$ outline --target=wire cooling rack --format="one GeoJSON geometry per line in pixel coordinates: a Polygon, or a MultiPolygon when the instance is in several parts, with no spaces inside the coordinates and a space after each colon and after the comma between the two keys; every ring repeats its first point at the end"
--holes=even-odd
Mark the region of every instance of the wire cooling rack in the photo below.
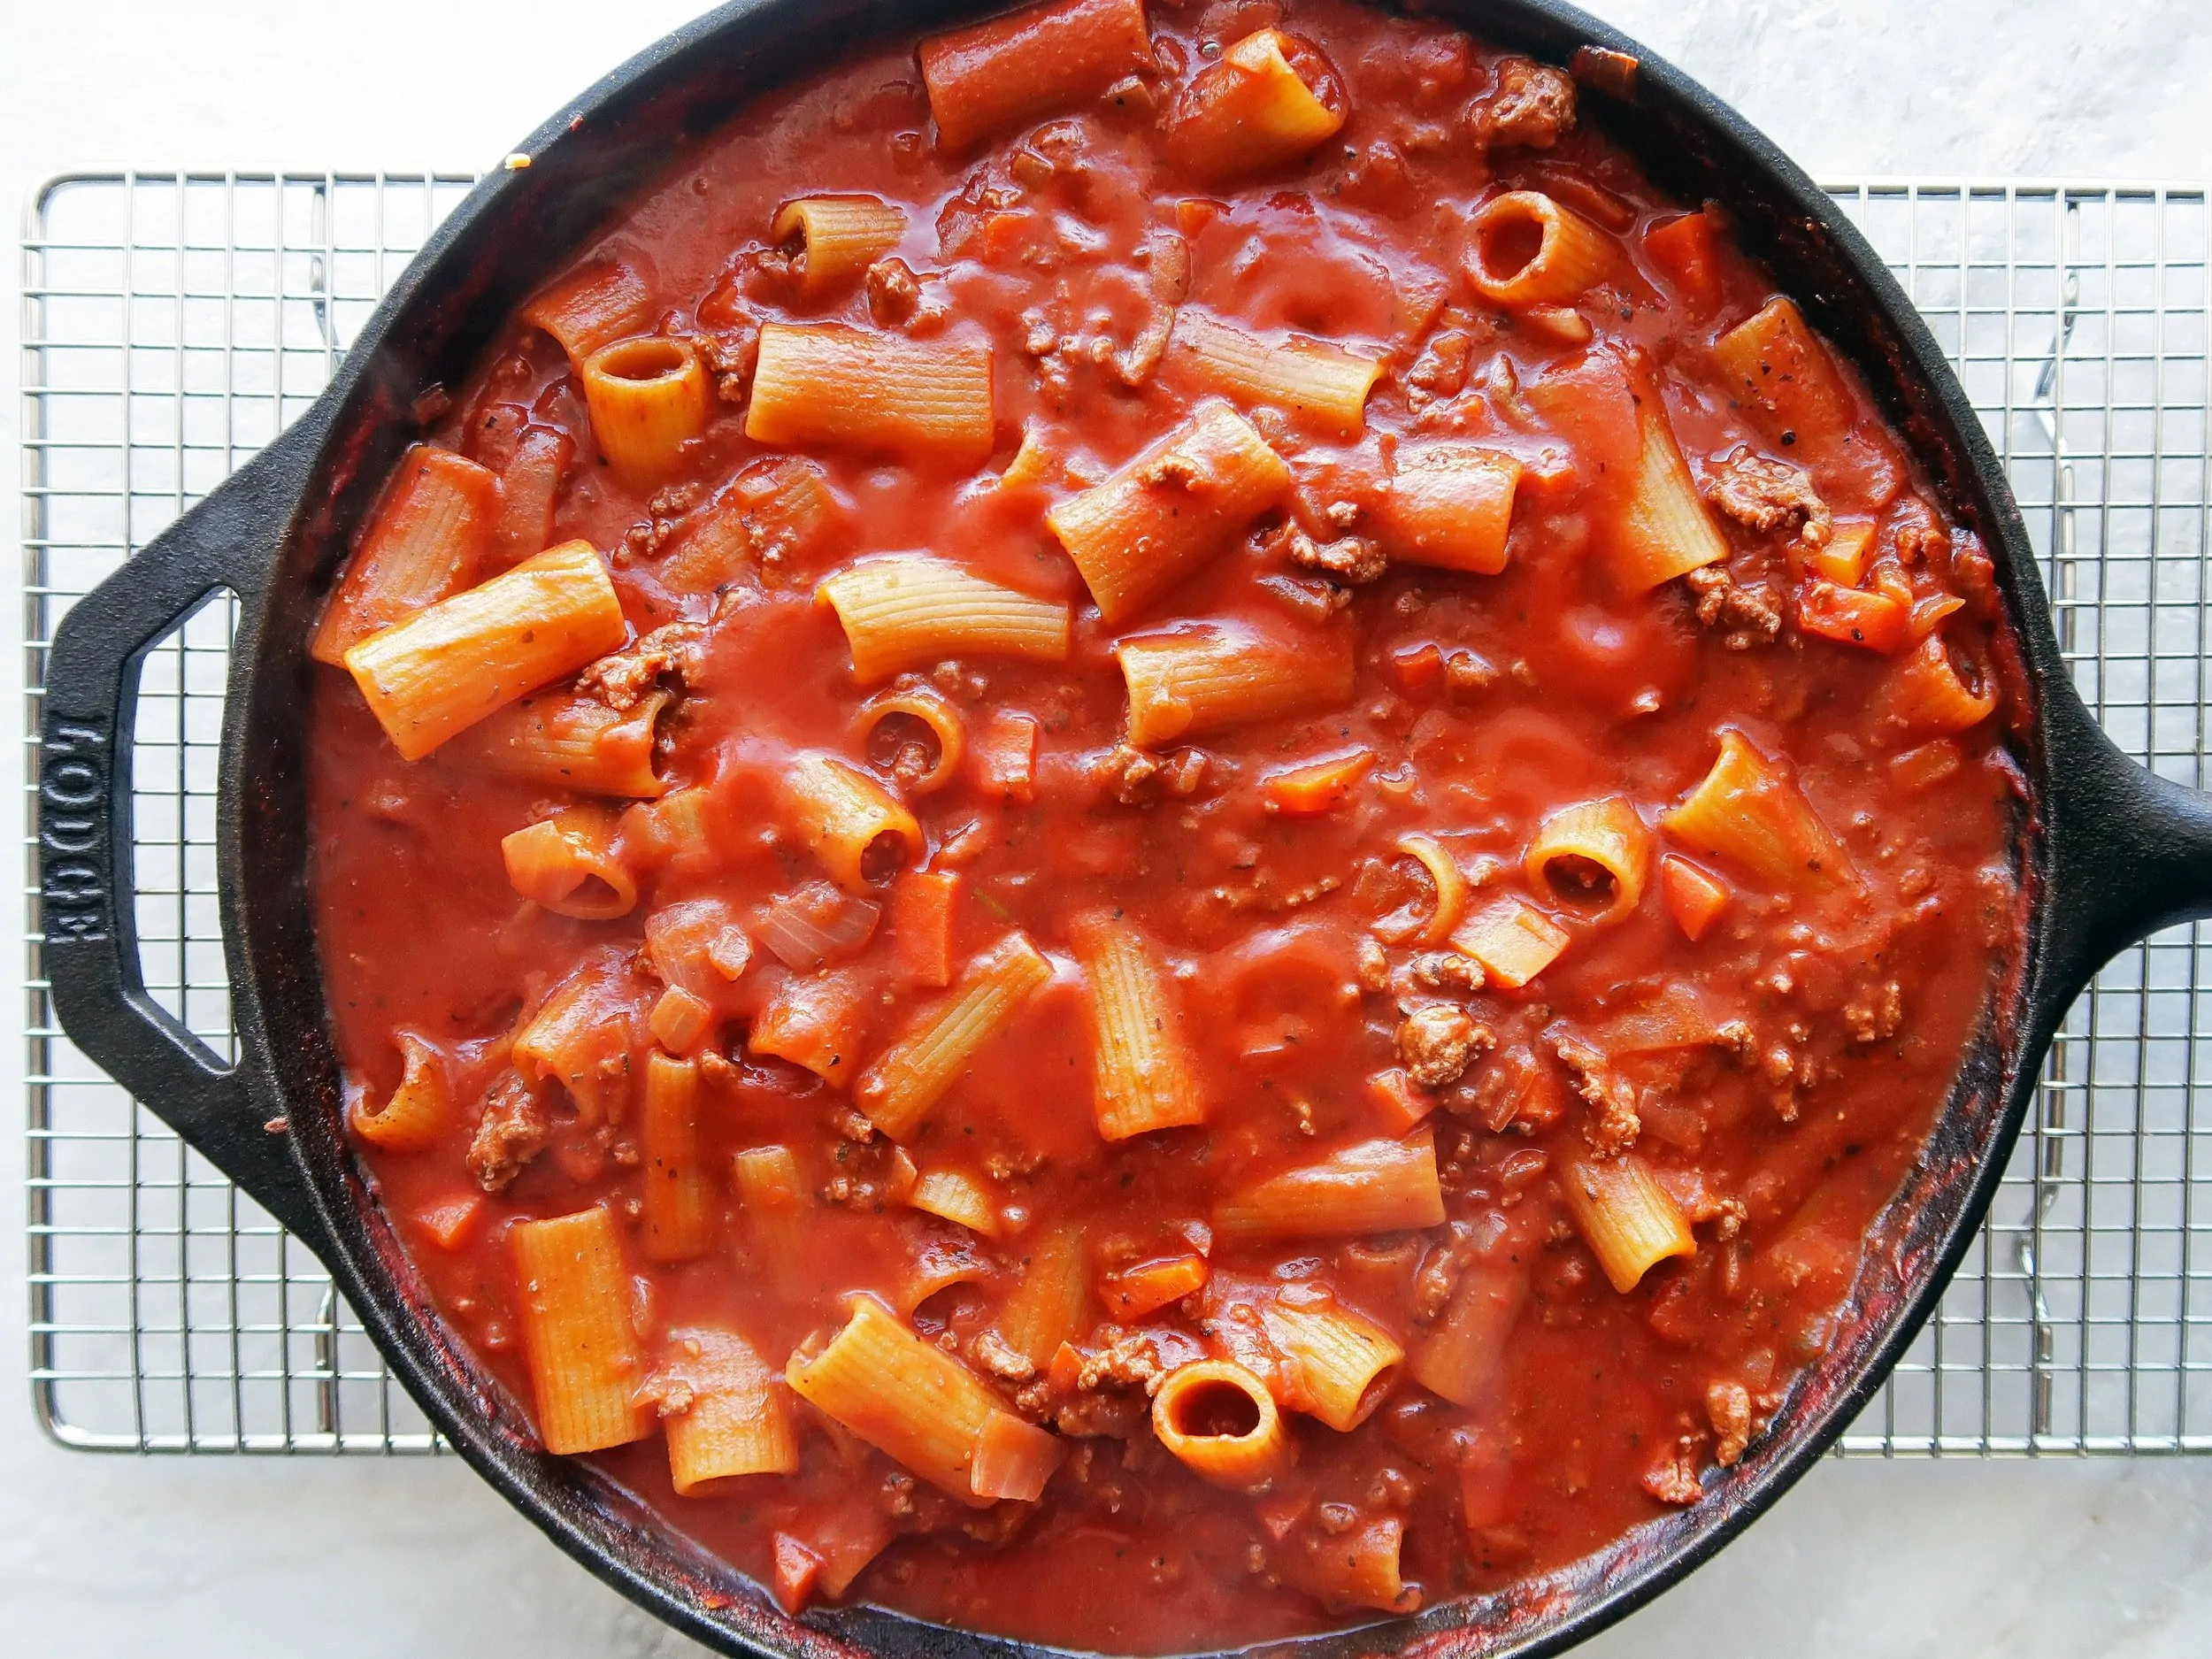
{"type": "MultiPolygon", "coordinates": [[[[2067,659],[2107,731],[2166,777],[2203,787],[2212,720],[2208,669],[2207,197],[2201,188],[1872,180],[1831,188],[1890,263],[1943,343],[2006,462],[2045,573],[2067,659]]],[[[230,472],[311,403],[388,283],[472,181],[468,175],[137,173],[60,178],[31,203],[25,241],[24,449],[27,733],[35,773],[45,643],[66,607],[230,472]]],[[[2111,964],[2069,1017],[1989,1221],[1929,1326],[1843,1443],[1847,1454],[2174,1453],[2212,1449],[2212,933],[2173,929],[2111,964]]],[[[76,1051],[56,1026],[38,959],[35,870],[27,979],[31,1379],[38,1417],[58,1440],[85,1448],[206,1453],[423,1453],[439,1446],[310,1253],[76,1051]]],[[[215,895],[213,792],[233,608],[215,600],[147,657],[134,757],[137,917],[149,991],[219,1053],[233,1046],[215,895]]]]}

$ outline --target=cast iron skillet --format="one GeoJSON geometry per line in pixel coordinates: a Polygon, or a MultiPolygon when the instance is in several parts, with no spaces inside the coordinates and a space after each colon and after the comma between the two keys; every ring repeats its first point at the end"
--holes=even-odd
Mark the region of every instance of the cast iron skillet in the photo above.
{"type": "MultiPolygon", "coordinates": [[[[1012,1655],[1032,1650],[864,1608],[783,1617],[755,1586],[585,1466],[544,1455],[500,1389],[444,1332],[364,1182],[340,1130],[339,1085],[312,930],[304,788],[309,629],[362,513],[415,429],[410,404],[430,384],[458,385],[518,303],[603,223],[757,92],[838,57],[855,42],[982,12],[973,0],[738,0],[663,41],[558,113],[525,144],[532,165],[497,173],[471,194],[400,280],[318,403],[270,448],[67,614],[49,657],[40,792],[45,964],[63,1025],[82,1048],[319,1254],[406,1386],[472,1465],[580,1563],[660,1617],[726,1653],[1012,1655]],[[182,616],[226,587],[241,600],[222,757],[219,818],[221,906],[242,1059],[228,1071],[145,994],[131,909],[129,743],[140,658],[182,616]]],[[[2024,652],[2031,725],[2017,755],[2029,787],[2015,849],[2032,919],[2024,972],[1998,991],[1924,1156],[1876,1231],[1842,1335],[1751,1451],[1693,1508],[1651,1524],[1548,1581],[1298,1644],[1317,1656],[1385,1651],[1457,1655],[1555,1653],[1618,1618],[1689,1571],[1779,1497],[1850,1422],[1929,1313],[1989,1205],[2058,1019],[2104,959],[2157,926],[2212,913],[2212,807],[2128,762],[2096,729],[2064,673],[2026,536],[1997,459],[1933,342],[1876,256],[1799,169],[1711,94],[1594,19],[1554,0],[1437,0],[1428,9],[1491,41],[1563,65],[1584,46],[1632,55],[1640,65],[1625,89],[1584,87],[1583,111],[1628,145],[1663,187],[1728,205],[1747,246],[1861,370],[1958,517],[1990,545],[2024,652]]]]}

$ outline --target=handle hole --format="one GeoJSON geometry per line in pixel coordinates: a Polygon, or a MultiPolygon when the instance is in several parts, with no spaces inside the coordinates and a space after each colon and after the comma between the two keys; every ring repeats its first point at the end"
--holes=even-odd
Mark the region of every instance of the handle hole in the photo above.
{"type": "Polygon", "coordinates": [[[217,878],[217,794],[232,644],[240,614],[237,595],[219,588],[142,654],[131,733],[131,869],[119,877],[127,883],[135,926],[138,965],[147,996],[224,1061],[234,1064],[237,1053],[223,943],[217,878]]]}

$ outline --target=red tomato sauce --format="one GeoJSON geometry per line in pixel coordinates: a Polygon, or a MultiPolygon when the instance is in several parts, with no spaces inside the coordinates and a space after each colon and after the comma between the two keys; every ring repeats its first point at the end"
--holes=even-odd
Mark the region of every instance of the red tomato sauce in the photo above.
{"type": "MultiPolygon", "coordinates": [[[[426,1151],[363,1150],[384,1205],[446,1318],[529,1410],[510,1228],[605,1204],[625,1233],[647,1396],[666,1333],[701,1323],[740,1330],[772,1363],[837,1330],[856,1293],[900,1310],[918,1259],[964,1266],[908,1323],[970,1366],[1041,1229],[1079,1221],[1094,1275],[1195,1253],[1207,1287],[1121,1325],[1094,1296],[1063,1366],[992,1386],[1070,1448],[1040,1502],[964,1508],[803,1409],[801,1468],[679,1498],[658,1433],[597,1456],[680,1530],[771,1584],[779,1542],[879,1525],[891,1540],[846,1594],[979,1631],[1122,1652],[1239,1644],[1375,1617],[1299,1564],[1380,1517],[1402,1523],[1402,1578],[1429,1605],[1558,1567],[1690,1501],[1839,1333],[1863,1237],[1922,1146],[1993,993],[2024,947],[2010,848],[2021,788],[1997,716],[1932,739],[1888,714],[1903,657],[1798,626],[1810,571],[1800,518],[1761,527],[1717,503],[1731,456],[1799,467],[1827,513],[1872,526],[1874,557],[1919,603],[1959,598],[1939,636],[1970,663],[2004,646],[1988,559],[1942,512],[1864,392],[1845,372],[1840,432],[1778,434],[1735,394],[1710,348],[1773,296],[1715,215],[1694,228],[1592,124],[1550,134],[1502,120],[1499,55],[1441,26],[1326,0],[1157,12],[1156,74],[953,156],[937,150],[911,42],[871,50],[749,108],[587,251],[639,273],[659,334],[700,345],[724,377],[711,423],[664,485],[633,488],[601,463],[571,364],[546,335],[518,323],[428,438],[500,470],[529,428],[572,438],[550,538],[600,549],[634,632],[696,625],[654,761],[669,794],[626,807],[616,847],[641,896],[617,920],[571,920],[517,896],[500,841],[569,801],[441,753],[403,762],[342,672],[317,680],[311,794],[321,948],[334,1031],[353,1087],[373,1103],[398,1084],[404,1029],[443,1060],[455,1109],[426,1151]],[[1018,927],[1053,962],[1054,979],[982,1051],[903,1149],[915,1164],[972,1176],[999,1206],[995,1240],[902,1204],[895,1152],[837,1085],[747,1048],[759,1011],[797,972],[760,945],[763,909],[821,875],[792,827],[780,780],[809,749],[875,768],[922,826],[913,864],[958,873],[955,967],[1018,927]],[[1172,235],[1188,253],[1187,306],[1267,339],[1295,333],[1382,361],[1362,431],[1348,438],[1232,397],[1292,468],[1297,496],[1119,629],[1104,627],[1042,515],[1174,427],[1206,393],[1173,356],[1131,385],[1115,367],[1160,305],[1147,263],[1172,235]],[[712,1245],[693,1261],[654,1265],[637,1251],[636,1076],[621,1121],[589,1123],[557,1083],[531,1090],[543,1146],[490,1192],[466,1159],[514,1031],[580,963],[638,956],[649,915],[704,896],[749,919],[753,960],[713,1010],[698,1130],[713,1189],[712,1245]],[[752,523],[719,593],[674,592],[664,574],[731,479],[777,455],[743,436],[749,334],[764,320],[821,320],[993,348],[995,452],[972,472],[823,448],[805,452],[834,503],[795,535],[752,523]],[[1234,1347],[1237,1307],[1285,1294],[1351,1310],[1416,1349],[1457,1276],[1479,1265],[1523,1286],[1486,1396],[1455,1405],[1406,1378],[1349,1433],[1289,1412],[1298,1462],[1256,1493],[1206,1485],[1153,1440],[1145,1377],[1234,1347]],[[960,778],[921,795],[859,740],[849,644],[814,587],[864,554],[921,549],[1075,611],[1066,663],[979,657],[921,672],[980,741],[1003,710],[1036,723],[1031,800],[960,778]],[[1241,621],[1290,640],[1356,631],[1356,692],[1326,713],[1249,724],[1141,758],[1127,749],[1115,640],[1194,618],[1241,621]],[[1505,570],[1486,577],[1401,562],[1358,586],[1284,560],[1286,517],[1319,541],[1365,533],[1402,442],[1463,438],[1521,462],[1505,570]],[[1204,1125],[1105,1142],[1093,1119],[1094,1037],[1068,922],[1104,907],[1161,950],[1207,1110],[1204,1125]],[[1311,157],[1230,188],[1186,177],[1161,138],[1178,88],[1253,29],[1278,25],[1328,60],[1350,117],[1311,157]],[[1219,1241],[1208,1219],[1224,1191],[1408,1126],[1435,1146],[1448,1225],[1385,1235],[1219,1241]],[[1855,880],[1793,890],[1673,839],[1661,819],[1706,777],[1727,727],[1781,767],[1847,856],[1855,880]],[[1730,549],[1724,583],[1623,593],[1602,559],[1637,441],[1619,365],[1644,369],[1730,549]],[[1464,276],[1470,217],[1507,188],[1544,191],[1603,229],[1619,254],[1607,280],[1548,319],[1485,303],[1464,276]],[[1633,1106],[1632,1148],[1693,1225],[1696,1247],[1616,1291],[1569,1214],[1563,1167],[1591,1155],[1607,1099],[1633,1106]],[[902,206],[920,309],[887,325],[859,282],[803,301],[768,240],[780,203],[833,190],[902,206]],[[1435,895],[1399,837],[1433,835],[1486,899],[1520,892],[1568,938],[1527,986],[1469,988],[1449,948],[1407,938],[1435,895]],[[1620,920],[1527,885],[1522,856],[1548,814],[1609,796],[1630,802],[1655,837],[1641,901],[1620,920]],[[775,1271],[727,1173],[740,1150],[788,1148],[808,1187],[804,1256],[775,1271]],[[1415,1010],[1442,1006],[1483,1033],[1454,1079],[1409,1084],[1400,1029],[1415,1010]],[[1307,814],[1270,810],[1270,774],[1358,750],[1372,761],[1307,814]],[[1143,1356],[1133,1381],[1057,1386],[1120,1339],[1143,1356]],[[1063,471],[1039,485],[997,481],[1028,432],[1063,471]],[[1643,1048],[1637,1022],[1671,1009],[1706,1029],[1643,1048]]],[[[918,982],[887,910],[864,946],[821,970],[850,1003],[840,1037],[864,1064],[942,992],[918,982]]],[[[657,981],[647,956],[603,1010],[641,1069],[657,981]]]]}

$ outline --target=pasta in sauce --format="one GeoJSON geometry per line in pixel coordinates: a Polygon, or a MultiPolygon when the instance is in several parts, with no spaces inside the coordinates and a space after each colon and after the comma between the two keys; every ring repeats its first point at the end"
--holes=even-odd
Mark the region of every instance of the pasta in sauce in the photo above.
{"type": "Polygon", "coordinates": [[[1124,1652],[1230,1645],[1410,1610],[1556,1568],[1702,1494],[1845,1322],[1863,1236],[1920,1149],[1993,989],[2021,955],[2007,638],[1987,555],[1943,513],[1854,377],[1732,242],[1720,210],[1668,202],[1577,111],[1571,79],[1432,24],[1329,0],[1176,8],[1065,0],[927,41],[869,50],[749,108],[535,298],[396,473],[317,630],[312,803],[321,949],[354,1131],[388,1212],[442,1310],[559,1452],[589,1456],[792,1606],[864,1596],[972,1629],[1124,1652]]]}

